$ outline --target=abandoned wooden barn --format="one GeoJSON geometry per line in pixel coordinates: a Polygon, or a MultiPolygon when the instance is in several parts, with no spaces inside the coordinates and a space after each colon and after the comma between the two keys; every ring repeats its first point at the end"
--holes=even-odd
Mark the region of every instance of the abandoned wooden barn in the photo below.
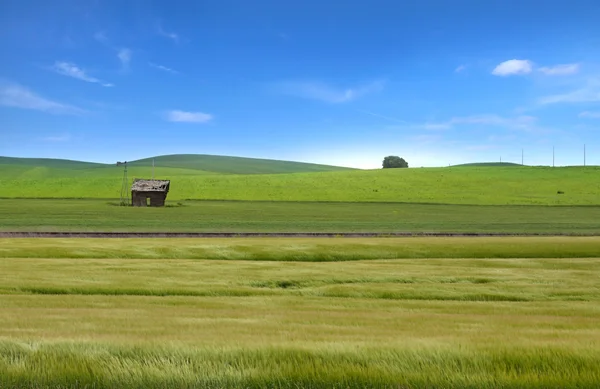
{"type": "Polygon", "coordinates": [[[157,180],[135,179],[131,188],[132,206],[145,207],[145,206],[160,207],[165,205],[166,198],[170,188],[170,180],[157,180]]]}

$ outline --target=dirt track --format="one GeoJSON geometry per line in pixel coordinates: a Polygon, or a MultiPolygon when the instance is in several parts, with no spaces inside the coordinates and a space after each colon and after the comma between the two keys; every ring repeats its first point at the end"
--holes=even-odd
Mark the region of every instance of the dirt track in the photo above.
{"type": "Polygon", "coordinates": [[[232,238],[255,237],[300,237],[331,238],[336,237],[345,238],[378,237],[403,237],[420,236],[443,237],[484,237],[521,236],[525,237],[530,236],[598,236],[600,233],[594,234],[527,233],[454,233],[432,232],[411,232],[377,233],[360,232],[352,233],[326,233],[322,232],[310,233],[303,232],[301,233],[285,232],[279,233],[242,232],[238,233],[201,232],[197,233],[191,232],[0,232],[0,238],[28,238],[32,237],[53,238],[232,238]]]}

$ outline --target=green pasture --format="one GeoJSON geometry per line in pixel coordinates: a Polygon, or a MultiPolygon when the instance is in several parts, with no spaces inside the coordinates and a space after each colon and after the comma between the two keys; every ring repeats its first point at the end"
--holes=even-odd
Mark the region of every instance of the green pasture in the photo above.
{"type": "MultiPolygon", "coordinates": [[[[253,238],[35,238],[0,238],[0,258],[112,259],[180,259],[314,262],[332,262],[386,259],[468,258],[475,259],[502,258],[589,258],[600,257],[600,237],[568,237],[548,236],[543,237],[421,237],[353,238],[271,238],[267,237],[253,238]]],[[[561,266],[559,260],[555,266],[561,266]]],[[[478,265],[484,262],[476,261],[478,265]]]]}
{"type": "Polygon", "coordinates": [[[446,388],[596,388],[600,379],[600,291],[597,280],[600,266],[598,237],[532,238],[423,238],[333,239],[0,239],[0,388],[10,388],[446,388]]]}
{"type": "Polygon", "coordinates": [[[432,204],[307,202],[183,201],[180,206],[177,201],[171,201],[165,208],[138,208],[117,206],[119,200],[9,199],[0,199],[0,231],[59,231],[192,232],[437,232],[506,233],[523,234],[527,233],[564,234],[600,234],[600,206],[477,206],[432,204]]]}
{"type": "MultiPolygon", "coordinates": [[[[600,205],[600,167],[568,167],[562,168],[507,166],[465,166],[438,168],[425,168],[327,171],[280,169],[277,174],[247,174],[261,172],[270,173],[269,166],[282,167],[272,161],[262,162],[262,168],[242,169],[243,163],[227,164],[228,160],[202,164],[191,156],[163,160],[155,169],[154,178],[172,180],[169,200],[176,201],[190,199],[217,200],[272,201],[382,202],[494,205],[600,205]]],[[[20,165],[14,162],[4,164],[0,159],[0,198],[88,198],[119,199],[123,173],[122,167],[100,165],[66,168],[64,164],[44,166],[20,165]]],[[[152,168],[147,160],[132,163],[129,169],[129,182],[134,178],[152,178],[152,168]]]]}

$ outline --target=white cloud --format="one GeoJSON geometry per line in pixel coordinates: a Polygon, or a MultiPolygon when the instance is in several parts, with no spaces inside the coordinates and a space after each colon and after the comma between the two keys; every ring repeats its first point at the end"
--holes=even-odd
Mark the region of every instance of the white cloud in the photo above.
{"type": "Polygon", "coordinates": [[[48,142],[53,142],[51,143],[60,142],[66,142],[70,140],[71,140],[71,136],[69,134],[65,134],[63,135],[53,136],[49,136],[40,138],[41,141],[48,142]]]}
{"type": "Polygon", "coordinates": [[[423,135],[418,135],[408,138],[412,141],[419,143],[433,143],[438,142],[442,140],[442,136],[438,135],[434,135],[422,134],[423,135]]]}
{"type": "Polygon", "coordinates": [[[416,127],[426,130],[446,130],[452,128],[452,124],[450,122],[434,123],[433,123],[428,122],[421,125],[419,125],[416,127]]]}
{"type": "Polygon", "coordinates": [[[512,129],[516,129],[526,131],[532,131],[541,130],[536,126],[537,118],[525,115],[514,117],[504,117],[497,115],[487,114],[485,115],[475,115],[460,117],[454,117],[449,120],[442,122],[428,122],[414,126],[415,128],[427,130],[446,130],[454,128],[457,125],[471,125],[494,126],[504,127],[512,129]]]}
{"type": "Polygon", "coordinates": [[[546,75],[569,75],[574,74],[578,72],[580,68],[580,64],[560,64],[562,65],[557,65],[550,67],[542,67],[538,69],[538,70],[546,75]]]}
{"type": "Polygon", "coordinates": [[[150,66],[160,70],[174,74],[179,74],[179,72],[175,70],[162,65],[156,64],[150,62],[149,64],[150,66]]]}
{"type": "Polygon", "coordinates": [[[396,122],[405,124],[409,123],[404,120],[388,116],[383,115],[376,113],[364,110],[358,110],[358,112],[359,112],[379,118],[394,122],[396,122]]]}
{"type": "Polygon", "coordinates": [[[330,103],[344,103],[352,101],[370,93],[374,93],[382,90],[384,86],[384,82],[379,81],[352,88],[339,88],[318,82],[283,82],[275,85],[274,90],[279,93],[304,98],[318,100],[330,103]]]}
{"type": "Polygon", "coordinates": [[[496,66],[492,72],[493,75],[499,76],[522,75],[531,73],[533,68],[533,63],[529,60],[524,60],[513,59],[503,62],[496,66]]]}
{"type": "Polygon", "coordinates": [[[213,116],[209,114],[200,112],[189,112],[178,110],[172,110],[167,112],[166,117],[167,120],[173,122],[203,123],[207,123],[213,119],[213,116]]]}
{"type": "Polygon", "coordinates": [[[465,147],[464,149],[467,151],[487,151],[496,148],[496,146],[495,145],[483,144],[480,144],[476,145],[470,145],[465,147]]]}
{"type": "Polygon", "coordinates": [[[123,48],[118,51],[117,57],[121,62],[124,69],[128,68],[130,62],[132,57],[132,53],[131,49],[123,48]]]}
{"type": "Polygon", "coordinates": [[[165,31],[159,24],[158,29],[158,34],[162,36],[170,39],[177,43],[179,42],[179,35],[175,33],[165,31]]]}
{"type": "Polygon", "coordinates": [[[106,83],[96,78],[90,76],[85,73],[85,71],[74,64],[67,62],[58,61],[54,63],[53,69],[56,73],[88,82],[101,84],[103,86],[108,87],[112,87],[114,84],[106,83]]]}
{"type": "Polygon", "coordinates": [[[493,142],[500,142],[513,141],[517,139],[517,137],[513,134],[509,134],[511,135],[491,135],[488,137],[488,141],[493,142]]]}
{"type": "Polygon", "coordinates": [[[581,112],[578,116],[582,118],[591,118],[600,119],[600,112],[599,112],[583,111],[585,112],[581,112]]]}
{"type": "Polygon", "coordinates": [[[547,96],[540,98],[538,102],[543,105],[562,103],[577,103],[600,102],[600,79],[587,80],[586,84],[580,88],[567,93],[547,96]]]}
{"type": "Polygon", "coordinates": [[[105,34],[105,33],[101,31],[94,33],[94,39],[101,43],[107,44],[108,43],[108,39],[105,34]]]}
{"type": "Polygon", "coordinates": [[[38,95],[26,88],[17,84],[2,84],[0,87],[0,105],[17,108],[35,110],[55,114],[81,115],[86,112],[83,109],[70,105],[50,100],[38,95]]]}
{"type": "Polygon", "coordinates": [[[464,71],[468,68],[467,67],[466,65],[459,65],[455,70],[456,73],[459,73],[464,71]]]}

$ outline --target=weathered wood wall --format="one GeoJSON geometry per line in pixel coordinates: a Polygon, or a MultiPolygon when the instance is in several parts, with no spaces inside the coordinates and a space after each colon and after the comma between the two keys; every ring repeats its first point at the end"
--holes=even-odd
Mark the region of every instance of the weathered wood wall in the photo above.
{"type": "Polygon", "coordinates": [[[166,198],[167,194],[162,192],[156,192],[132,192],[132,205],[134,206],[143,207],[147,206],[147,199],[150,199],[150,206],[155,207],[161,207],[165,205],[166,198]]]}

